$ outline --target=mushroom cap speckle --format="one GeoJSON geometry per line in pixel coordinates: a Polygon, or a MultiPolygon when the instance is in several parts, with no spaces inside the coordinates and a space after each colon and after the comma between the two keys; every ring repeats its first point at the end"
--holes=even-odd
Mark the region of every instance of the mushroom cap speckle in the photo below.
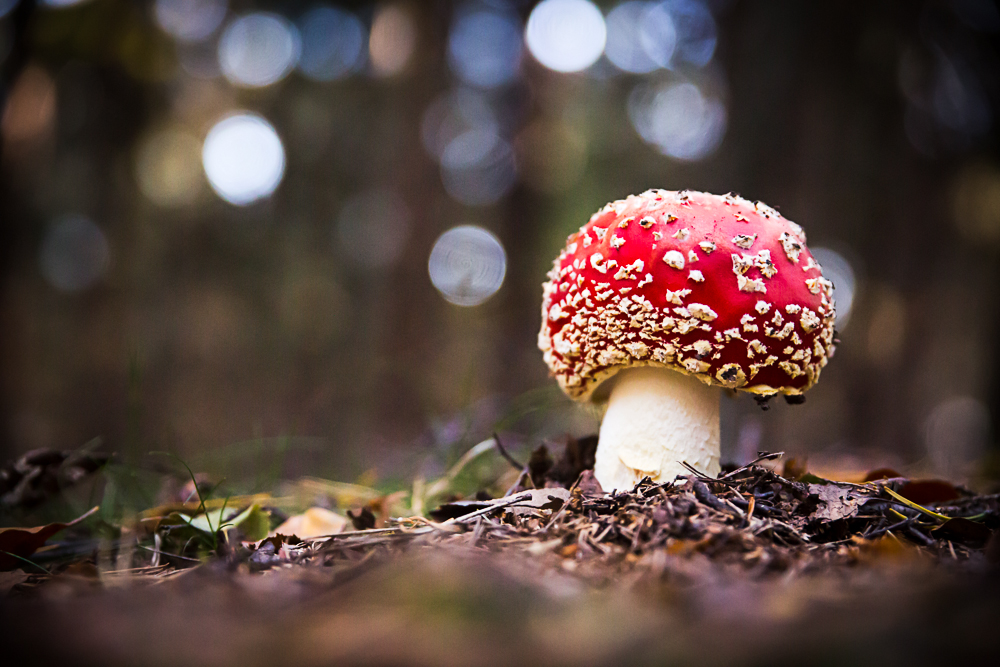
{"type": "Polygon", "coordinates": [[[652,190],[607,204],[567,241],[544,285],[539,346],[550,369],[564,391],[577,401],[590,399],[598,385],[626,367],[663,366],[695,377],[704,382],[768,397],[778,394],[796,395],[813,386],[834,350],[834,309],[832,286],[808,251],[803,230],[770,207],[732,195],[721,196],[692,191],[652,190]]]}

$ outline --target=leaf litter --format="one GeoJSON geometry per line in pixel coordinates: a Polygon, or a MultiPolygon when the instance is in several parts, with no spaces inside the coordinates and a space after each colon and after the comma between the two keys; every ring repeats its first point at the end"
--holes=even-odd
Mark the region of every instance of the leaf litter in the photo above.
{"type": "MultiPolygon", "coordinates": [[[[490,664],[478,642],[453,636],[456,653],[439,655],[437,642],[412,629],[430,621],[435,633],[471,632],[468,624],[485,612],[467,610],[469,603],[493,609],[487,623],[514,624],[529,635],[519,648],[491,649],[493,658],[543,656],[555,663],[602,664],[622,644],[637,641],[697,656],[708,664],[733,664],[732,647],[758,643],[780,652],[799,644],[787,634],[808,631],[800,618],[821,617],[834,628],[843,621],[844,605],[868,605],[853,621],[911,629],[931,620],[919,612],[1000,564],[1000,501],[936,479],[930,487],[894,474],[856,484],[818,478],[794,460],[778,472],[779,453],[762,453],[752,462],[711,479],[695,470],[669,483],[641,482],[627,491],[606,494],[591,474],[596,438],[566,439],[556,459],[543,444],[522,464],[496,440],[492,446],[481,444],[437,482],[414,484],[425,496],[381,495],[365,488],[309,478],[311,497],[326,496],[340,512],[314,506],[291,518],[280,512],[288,500],[260,495],[168,505],[142,513],[141,529],[130,534],[137,548],[122,568],[97,567],[87,558],[10,580],[10,594],[2,609],[9,612],[11,600],[53,616],[52,600],[98,606],[102,614],[128,600],[183,600],[186,628],[196,619],[223,632],[230,624],[255,626],[283,608],[282,631],[300,643],[289,649],[287,637],[255,638],[263,653],[242,653],[246,637],[235,629],[222,644],[230,649],[216,664],[258,664],[264,655],[291,655],[307,664],[318,655],[340,656],[345,663],[409,662],[414,655],[427,664],[462,664],[461,656],[490,664]],[[449,497],[449,485],[467,462],[494,449],[511,467],[516,479],[501,496],[449,497]],[[733,624],[733,608],[743,609],[728,644],[708,646],[699,619],[733,624]],[[227,588],[243,591],[247,608],[219,619],[207,613],[227,588]],[[464,612],[446,622],[425,614],[442,600],[464,612]],[[780,629],[770,643],[759,638],[759,622],[780,629]],[[883,605],[885,599],[917,599],[913,609],[883,605]],[[389,632],[380,639],[357,625],[363,620],[389,632]],[[596,624],[600,618],[613,623],[586,633],[574,624],[596,624]],[[907,487],[922,489],[925,506],[906,496],[907,487]],[[686,632],[684,640],[661,635],[665,626],[686,632]],[[525,630],[524,617],[544,625],[525,630]],[[404,510],[433,506],[425,515],[404,510]],[[267,512],[276,528],[267,533],[267,512]],[[334,642],[321,628],[336,630],[334,642]],[[94,585],[105,594],[93,598],[94,585]]],[[[173,645],[164,652],[171,660],[205,661],[173,645]]],[[[982,620],[1000,621],[996,603],[985,604],[982,620]]],[[[159,631],[141,626],[138,636],[159,631]]],[[[968,599],[981,600],[981,586],[968,599]]],[[[120,562],[124,536],[116,545],[120,562]]],[[[140,627],[141,620],[117,618],[140,627]]]]}

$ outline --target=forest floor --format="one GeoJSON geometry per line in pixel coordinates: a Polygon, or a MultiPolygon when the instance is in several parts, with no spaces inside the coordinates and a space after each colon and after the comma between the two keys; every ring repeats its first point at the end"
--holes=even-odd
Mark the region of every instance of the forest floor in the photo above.
{"type": "MultiPolygon", "coordinates": [[[[634,489],[605,494],[591,474],[594,440],[570,440],[555,460],[541,447],[523,467],[496,443],[469,454],[469,460],[491,448],[510,461],[516,480],[502,495],[445,500],[424,513],[419,501],[440,496],[451,476],[411,492],[407,515],[397,514],[403,494],[376,495],[361,487],[310,479],[308,487],[345,515],[320,508],[289,516],[276,495],[206,499],[193,481],[188,496],[145,510],[110,533],[89,513],[77,523],[0,529],[0,620],[5,654],[24,664],[164,665],[349,664],[375,665],[638,664],[758,665],[855,663],[906,666],[944,661],[980,664],[1000,649],[1000,495],[978,495],[941,480],[909,480],[882,469],[855,483],[822,479],[771,453],[713,479],[694,472],[672,484],[639,483],[634,489]]],[[[6,467],[7,499],[26,490],[25,477],[66,476],[66,468],[94,466],[65,455],[40,463],[37,454],[6,467]]]]}

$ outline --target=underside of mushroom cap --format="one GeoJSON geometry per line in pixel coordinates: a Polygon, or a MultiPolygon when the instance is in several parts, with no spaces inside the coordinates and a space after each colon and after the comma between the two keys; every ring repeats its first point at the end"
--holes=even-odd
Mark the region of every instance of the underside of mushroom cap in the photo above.
{"type": "Polygon", "coordinates": [[[735,196],[686,191],[652,190],[606,205],[569,239],[545,282],[539,346],[552,373],[570,398],[589,400],[598,386],[623,368],[660,365],[695,377],[705,383],[763,395],[800,394],[814,384],[833,351],[835,313],[831,285],[808,251],[803,230],[770,207],[735,196]]]}

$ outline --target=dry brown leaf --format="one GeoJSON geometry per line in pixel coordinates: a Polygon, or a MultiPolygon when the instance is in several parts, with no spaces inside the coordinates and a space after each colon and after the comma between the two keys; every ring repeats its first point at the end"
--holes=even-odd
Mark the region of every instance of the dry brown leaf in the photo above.
{"type": "Polygon", "coordinates": [[[7,528],[0,528],[0,570],[11,570],[27,564],[23,561],[41,548],[49,538],[67,527],[77,524],[90,516],[100,508],[94,506],[91,510],[71,521],[66,523],[59,522],[30,528],[11,527],[7,528]]]}
{"type": "Polygon", "coordinates": [[[348,519],[327,509],[319,507],[311,507],[301,514],[293,516],[288,519],[271,532],[271,535],[294,535],[302,539],[335,534],[342,532],[348,524],[348,519]]]}
{"type": "Polygon", "coordinates": [[[929,505],[956,500],[964,496],[962,491],[955,485],[945,480],[933,479],[910,480],[899,488],[899,494],[920,505],[929,505]]]}
{"type": "Polygon", "coordinates": [[[855,486],[844,486],[833,483],[826,484],[807,484],[809,493],[817,495],[822,503],[809,518],[830,521],[851,517],[857,514],[860,505],[871,498],[855,486]]]}

